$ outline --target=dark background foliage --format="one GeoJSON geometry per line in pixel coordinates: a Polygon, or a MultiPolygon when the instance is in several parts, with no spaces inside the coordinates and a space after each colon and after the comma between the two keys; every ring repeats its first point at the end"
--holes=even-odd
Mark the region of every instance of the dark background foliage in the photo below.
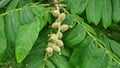
{"type": "Polygon", "coordinates": [[[57,53],[54,53],[54,55],[46,60],[43,60],[45,56],[45,49],[47,45],[48,39],[48,35],[52,30],[52,29],[48,27],[53,23],[55,19],[52,15],[51,11],[55,8],[53,4],[53,0],[0,0],[0,53],[0,68],[43,68],[43,66],[46,68],[120,68],[120,0],[58,0],[60,3],[64,5],[64,9],[61,10],[61,12],[65,11],[67,12],[66,19],[62,22],[72,27],[67,32],[63,33],[63,37],[62,39],[65,45],[65,46],[62,50],[62,55],[58,55],[57,53]],[[45,7],[45,4],[50,4],[50,6],[45,7]]]}

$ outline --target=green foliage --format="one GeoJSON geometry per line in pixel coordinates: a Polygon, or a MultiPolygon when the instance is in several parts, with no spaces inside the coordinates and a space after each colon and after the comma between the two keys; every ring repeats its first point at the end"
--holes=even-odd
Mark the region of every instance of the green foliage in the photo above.
{"type": "Polygon", "coordinates": [[[104,27],[105,28],[106,28],[111,25],[112,21],[111,17],[112,19],[112,9],[111,0],[103,0],[103,4],[102,17],[102,23],[104,27]]]}
{"type": "Polygon", "coordinates": [[[89,0],[88,5],[86,9],[86,14],[87,18],[90,23],[92,22],[96,25],[100,22],[102,9],[102,0],[89,0]]]}
{"type": "Polygon", "coordinates": [[[0,50],[0,62],[4,54],[7,47],[7,39],[6,38],[4,28],[5,30],[4,22],[2,16],[0,14],[0,26],[1,24],[0,31],[0,45],[1,49],[0,50]]]}
{"type": "Polygon", "coordinates": [[[89,0],[73,0],[71,3],[72,6],[71,6],[70,10],[72,14],[81,14],[85,9],[87,5],[88,1],[89,0]],[[73,9],[74,9],[74,10],[73,11],[73,9]]]}
{"type": "Polygon", "coordinates": [[[10,41],[10,42],[14,43],[16,39],[18,33],[18,31],[21,24],[20,25],[19,12],[16,11],[15,9],[12,13],[9,13],[8,15],[6,15],[6,19],[5,20],[6,23],[5,23],[5,26],[6,26],[5,32],[6,31],[6,36],[7,36],[8,41],[10,41]],[[14,12],[14,13],[13,13],[14,12]]]}
{"type": "Polygon", "coordinates": [[[85,38],[86,34],[86,32],[83,28],[81,24],[78,24],[76,27],[69,31],[64,35],[65,37],[64,36],[65,45],[70,46],[74,46],[79,43],[85,38]]]}
{"type": "Polygon", "coordinates": [[[112,0],[113,8],[113,17],[112,17],[114,22],[117,22],[115,23],[120,22],[120,12],[119,14],[120,10],[120,0],[112,0]]]}
{"type": "Polygon", "coordinates": [[[60,10],[62,10],[59,12],[65,12],[66,16],[65,19],[62,24],[66,24],[70,26],[68,31],[67,31],[63,33],[63,38],[60,40],[63,40],[64,46],[65,47],[61,47],[61,53],[59,54],[54,52],[54,53],[51,57],[47,58],[46,57],[46,52],[45,50],[49,41],[50,41],[48,35],[54,33],[52,32],[56,32],[56,28],[54,31],[51,27],[51,25],[56,19],[57,18],[52,16],[52,11],[56,9],[54,5],[54,4],[53,0],[10,0],[1,0],[0,3],[0,34],[0,68],[53,68],[120,68],[120,34],[120,29],[119,31],[120,25],[120,0],[58,0],[62,6],[60,10]]]}

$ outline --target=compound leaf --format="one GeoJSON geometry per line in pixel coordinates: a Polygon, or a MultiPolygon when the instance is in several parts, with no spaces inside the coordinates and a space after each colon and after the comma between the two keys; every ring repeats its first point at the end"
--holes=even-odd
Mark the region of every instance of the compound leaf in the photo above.
{"type": "Polygon", "coordinates": [[[86,36],[88,37],[80,44],[79,43],[79,47],[75,48],[72,55],[70,59],[70,61],[74,66],[76,68],[107,68],[108,65],[110,60],[109,56],[105,53],[103,49],[98,48],[97,44],[95,42],[90,36],[86,36]]]}

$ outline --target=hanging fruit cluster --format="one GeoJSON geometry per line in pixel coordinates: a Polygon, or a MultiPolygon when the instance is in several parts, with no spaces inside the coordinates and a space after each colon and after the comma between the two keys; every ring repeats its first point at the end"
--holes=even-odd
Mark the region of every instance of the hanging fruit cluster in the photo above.
{"type": "Polygon", "coordinates": [[[50,43],[49,41],[46,49],[47,58],[48,57],[49,57],[53,55],[53,52],[56,52],[60,54],[61,50],[61,47],[65,46],[64,45],[63,41],[61,39],[63,36],[62,32],[64,32],[68,30],[69,28],[70,27],[66,24],[62,24],[62,23],[64,20],[66,15],[64,14],[66,13],[60,13],[60,8],[59,4],[55,4],[56,9],[54,11],[53,9],[53,13],[52,11],[54,17],[57,17],[56,21],[53,23],[51,27],[54,29],[57,29],[57,33],[53,33],[49,35],[50,37],[50,43]]]}

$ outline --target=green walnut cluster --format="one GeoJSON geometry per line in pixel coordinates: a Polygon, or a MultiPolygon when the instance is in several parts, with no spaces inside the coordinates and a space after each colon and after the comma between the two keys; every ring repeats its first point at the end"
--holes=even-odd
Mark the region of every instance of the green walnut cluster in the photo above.
{"type": "Polygon", "coordinates": [[[62,32],[64,32],[68,30],[69,28],[70,27],[66,24],[62,24],[63,20],[64,21],[66,14],[64,13],[60,13],[59,5],[58,4],[54,5],[56,6],[56,9],[52,11],[54,12],[52,12],[54,17],[57,17],[56,21],[53,23],[51,27],[53,28],[51,29],[57,29],[57,33],[53,33],[48,36],[50,36],[50,40],[47,45],[46,52],[47,56],[49,57],[53,55],[53,52],[56,52],[60,54],[61,51],[61,47],[65,46],[64,45],[63,41],[61,39],[63,36],[62,32]]]}

